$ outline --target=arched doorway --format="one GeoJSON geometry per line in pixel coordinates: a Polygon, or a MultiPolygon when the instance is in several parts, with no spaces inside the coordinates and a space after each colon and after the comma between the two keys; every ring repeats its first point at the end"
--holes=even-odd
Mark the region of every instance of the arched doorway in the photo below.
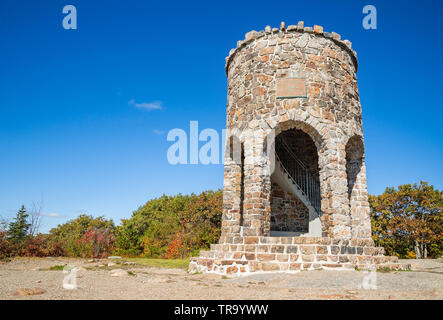
{"type": "Polygon", "coordinates": [[[321,213],[321,199],[318,158],[318,154],[316,146],[314,142],[310,136],[300,129],[293,128],[284,131],[277,135],[275,139],[275,168],[271,178],[271,213],[270,230],[271,236],[298,236],[302,235],[315,236],[321,236],[322,232],[320,219],[321,213]]]}

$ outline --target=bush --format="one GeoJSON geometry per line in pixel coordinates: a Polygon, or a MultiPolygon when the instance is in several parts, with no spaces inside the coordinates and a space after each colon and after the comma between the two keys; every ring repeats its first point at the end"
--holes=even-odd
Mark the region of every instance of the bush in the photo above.
{"type": "Polygon", "coordinates": [[[60,256],[65,256],[66,254],[61,243],[51,240],[50,236],[46,234],[40,234],[34,237],[30,236],[25,241],[23,248],[19,254],[23,256],[32,257],[37,257],[60,256]]]}
{"type": "Polygon", "coordinates": [[[123,255],[129,254],[134,256],[141,255],[150,257],[181,258],[187,257],[200,249],[209,247],[210,243],[217,243],[220,235],[222,208],[222,191],[207,191],[199,194],[168,196],[164,195],[159,198],[151,200],[134,212],[130,219],[123,219],[121,225],[117,229],[116,242],[116,253],[123,255]]]}
{"type": "Polygon", "coordinates": [[[15,245],[10,241],[8,240],[6,231],[4,230],[0,230],[0,260],[2,259],[6,259],[10,257],[15,256],[17,253],[17,249],[15,245]]]}
{"type": "Polygon", "coordinates": [[[60,244],[59,250],[63,251],[67,256],[78,257],[105,257],[111,254],[113,249],[115,228],[114,224],[112,220],[107,220],[103,217],[94,218],[91,216],[82,214],[77,218],[50,230],[49,238],[53,245],[60,244]]]}

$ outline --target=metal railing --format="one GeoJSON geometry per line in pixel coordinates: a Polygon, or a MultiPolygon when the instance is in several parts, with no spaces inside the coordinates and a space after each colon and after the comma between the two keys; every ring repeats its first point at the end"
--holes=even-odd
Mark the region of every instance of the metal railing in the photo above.
{"type": "Polygon", "coordinates": [[[307,168],[304,164],[294,153],[284,140],[277,136],[275,146],[275,150],[276,156],[289,177],[319,214],[321,210],[321,201],[320,182],[307,168]]]}

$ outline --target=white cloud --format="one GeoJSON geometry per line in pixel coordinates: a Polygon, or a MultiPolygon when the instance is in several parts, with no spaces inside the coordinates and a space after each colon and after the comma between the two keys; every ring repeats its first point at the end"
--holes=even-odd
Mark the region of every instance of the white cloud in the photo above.
{"type": "Polygon", "coordinates": [[[155,129],[153,131],[154,134],[158,135],[162,135],[166,132],[161,130],[155,129]]]}
{"type": "Polygon", "coordinates": [[[66,218],[67,216],[61,214],[53,213],[49,213],[45,214],[40,214],[40,216],[55,218],[66,218]]]}
{"type": "Polygon", "coordinates": [[[131,99],[128,103],[129,106],[133,106],[136,108],[144,109],[149,111],[154,110],[162,110],[163,108],[163,103],[160,101],[144,102],[138,103],[133,99],[131,99]]]}

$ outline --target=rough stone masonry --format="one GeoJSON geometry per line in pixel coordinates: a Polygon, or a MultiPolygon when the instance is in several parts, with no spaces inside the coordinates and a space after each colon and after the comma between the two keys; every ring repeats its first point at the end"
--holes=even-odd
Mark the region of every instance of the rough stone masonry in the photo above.
{"type": "Polygon", "coordinates": [[[396,257],[385,257],[383,248],[375,247],[372,238],[366,179],[361,109],[356,74],[358,66],[357,57],[349,40],[341,40],[340,34],[324,32],[322,26],[306,27],[301,20],[297,25],[285,26],[284,22],[277,28],[266,27],[264,31],[249,31],[226,58],[226,73],[228,78],[227,129],[234,133],[227,144],[229,148],[225,155],[222,232],[219,243],[211,245],[211,251],[202,251],[199,256],[191,259],[189,272],[212,272],[220,274],[246,274],[250,272],[292,272],[301,270],[373,268],[408,269],[407,265],[399,264],[396,257]],[[271,143],[271,151],[277,151],[278,161],[273,160],[268,150],[271,143]],[[233,157],[236,140],[242,156],[233,157]],[[279,137],[280,146],[274,138],[270,144],[269,137],[279,137]],[[313,204],[318,193],[318,206],[313,204]]]}

